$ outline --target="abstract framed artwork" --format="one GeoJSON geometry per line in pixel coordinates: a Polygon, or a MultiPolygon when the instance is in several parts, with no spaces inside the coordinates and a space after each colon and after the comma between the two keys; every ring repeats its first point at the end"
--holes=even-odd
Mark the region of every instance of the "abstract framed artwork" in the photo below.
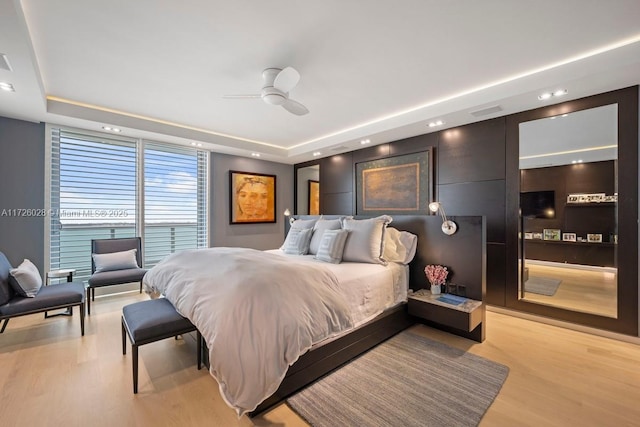
{"type": "Polygon", "coordinates": [[[265,223],[276,223],[276,196],[275,192],[276,186],[276,176],[256,173],[236,171],[229,171],[230,193],[230,224],[265,223]]]}
{"type": "Polygon", "coordinates": [[[414,214],[427,213],[432,194],[432,151],[428,150],[422,152],[357,163],[356,164],[356,213],[360,215],[403,214],[414,214]]]}
{"type": "Polygon", "coordinates": [[[320,215],[319,197],[320,185],[319,181],[315,180],[308,180],[308,215],[320,215]]]}

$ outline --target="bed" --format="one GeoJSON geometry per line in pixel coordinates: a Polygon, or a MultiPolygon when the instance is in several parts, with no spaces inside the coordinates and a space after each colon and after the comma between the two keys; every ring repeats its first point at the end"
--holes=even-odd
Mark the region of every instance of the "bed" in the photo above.
{"type": "Polygon", "coordinates": [[[203,335],[209,354],[210,372],[218,382],[223,399],[240,415],[247,413],[251,415],[264,411],[307,384],[412,324],[405,310],[409,280],[410,247],[397,258],[384,254],[380,243],[389,237],[387,226],[391,218],[385,216],[368,219],[352,219],[345,227],[346,233],[318,227],[338,219],[330,218],[321,224],[317,218],[295,221],[282,248],[268,252],[242,248],[212,248],[181,252],[168,257],[147,273],[143,282],[147,290],[162,293],[181,314],[189,318],[203,335]],[[321,261],[323,241],[316,239],[313,256],[285,250],[292,234],[308,237],[307,246],[314,246],[311,236],[315,233],[332,236],[346,234],[342,255],[345,260],[339,263],[321,261]]]}

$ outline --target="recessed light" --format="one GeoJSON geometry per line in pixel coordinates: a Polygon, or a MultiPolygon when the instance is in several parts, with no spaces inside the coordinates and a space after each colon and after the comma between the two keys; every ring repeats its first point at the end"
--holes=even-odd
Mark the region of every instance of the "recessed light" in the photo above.
{"type": "Polygon", "coordinates": [[[202,146],[202,143],[197,143],[197,146],[200,147],[202,146]]]}
{"type": "Polygon", "coordinates": [[[191,142],[192,147],[193,146],[196,146],[196,143],[195,142],[191,142]]]}
{"type": "Polygon", "coordinates": [[[551,98],[552,97],[559,97],[567,94],[569,92],[565,89],[559,89],[553,92],[546,92],[539,95],[538,98],[540,100],[546,100],[551,98]]]}
{"type": "Polygon", "coordinates": [[[117,128],[113,128],[112,131],[118,133],[122,132],[121,131],[121,129],[117,128]]]}
{"type": "Polygon", "coordinates": [[[360,144],[363,145],[369,144],[371,142],[370,139],[364,139],[360,141],[360,144]]]}
{"type": "Polygon", "coordinates": [[[112,129],[111,127],[107,126],[103,126],[102,129],[107,131],[111,131],[112,129]]]}
{"type": "Polygon", "coordinates": [[[430,127],[434,127],[443,125],[445,123],[441,120],[436,120],[438,121],[431,122],[427,125],[430,127]]]}
{"type": "Polygon", "coordinates": [[[561,117],[566,117],[569,115],[567,114],[562,114],[561,117]]]}
{"type": "Polygon", "coordinates": [[[319,156],[323,153],[319,152],[314,152],[312,155],[315,157],[319,156]]]}
{"type": "Polygon", "coordinates": [[[261,156],[260,153],[253,152],[252,154],[251,152],[251,156],[255,157],[259,157],[261,156]]]}
{"type": "Polygon", "coordinates": [[[15,90],[12,84],[7,82],[0,82],[0,89],[10,92],[15,92],[15,90]]]}

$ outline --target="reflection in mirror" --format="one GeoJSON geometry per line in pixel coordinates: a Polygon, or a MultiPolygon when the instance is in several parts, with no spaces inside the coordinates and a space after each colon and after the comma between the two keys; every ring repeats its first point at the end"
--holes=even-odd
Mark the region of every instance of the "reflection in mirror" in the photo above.
{"type": "Polygon", "coordinates": [[[318,214],[319,212],[319,186],[314,185],[313,182],[318,183],[319,181],[319,165],[307,166],[309,167],[298,168],[296,178],[297,186],[297,200],[296,213],[299,215],[318,214]],[[318,213],[314,213],[310,212],[310,206],[312,210],[317,210],[318,213]],[[310,195],[310,189],[314,193],[310,195]],[[314,192],[316,188],[318,191],[314,192]]]}
{"type": "Polygon", "coordinates": [[[520,278],[519,297],[525,301],[609,317],[617,318],[617,267],[616,260],[617,238],[617,104],[605,106],[519,124],[520,176],[520,252],[519,256],[520,278]]]}

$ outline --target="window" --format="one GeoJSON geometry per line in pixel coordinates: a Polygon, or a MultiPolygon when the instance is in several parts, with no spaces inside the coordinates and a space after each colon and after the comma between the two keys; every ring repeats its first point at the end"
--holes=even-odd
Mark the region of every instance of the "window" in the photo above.
{"type": "Polygon", "coordinates": [[[201,151],[175,146],[119,137],[115,138],[87,132],[51,128],[50,220],[49,227],[49,269],[75,268],[77,280],[86,280],[91,273],[91,239],[142,236],[145,268],[151,267],[168,254],[184,249],[206,247],[207,243],[207,154],[201,151]]]}
{"type": "Polygon", "coordinates": [[[152,143],[145,143],[144,148],[144,260],[146,269],[152,267],[168,254],[185,249],[205,247],[207,234],[205,212],[206,214],[206,153],[175,146],[152,143]]]}

